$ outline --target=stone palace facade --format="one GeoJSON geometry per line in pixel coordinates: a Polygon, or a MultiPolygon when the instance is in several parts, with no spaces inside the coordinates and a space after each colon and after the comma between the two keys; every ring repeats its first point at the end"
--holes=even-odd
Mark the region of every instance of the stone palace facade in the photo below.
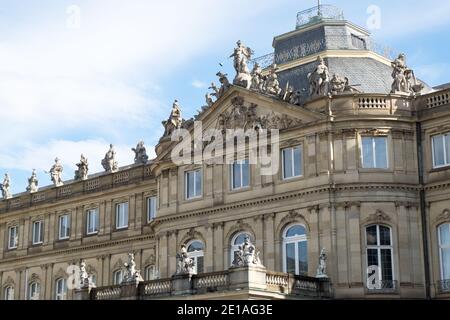
{"type": "Polygon", "coordinates": [[[327,5],[299,13],[296,30],[274,37],[274,54],[251,60],[252,51],[239,41],[233,55],[236,78],[229,82],[226,74],[219,72],[220,87],[212,86],[213,93],[206,96],[207,104],[196,117],[205,130],[213,128],[223,132],[228,129],[279,129],[279,149],[269,144],[269,152],[279,152],[279,170],[271,175],[262,175],[262,164],[250,164],[247,157],[225,164],[202,162],[178,165],[171,160],[171,153],[178,143],[171,141],[171,133],[181,128],[193,133],[193,120],[183,120],[179,103],[175,102],[169,120],[164,122],[165,132],[156,148],[156,158],[147,160],[143,143],[136,147],[136,164],[118,169],[112,145],[102,163],[106,172],[89,175],[87,161],[83,156],[74,181],[60,181],[58,159],[51,171],[54,186],[38,188],[34,177],[27,192],[15,195],[9,194],[9,176],[2,185],[4,199],[0,201],[0,299],[197,299],[232,298],[302,299],[343,298],[369,299],[388,298],[450,298],[450,85],[432,88],[418,79],[408,67],[404,55],[389,58],[377,52],[367,31],[345,20],[340,11],[327,5]],[[233,265],[240,252],[245,252],[246,240],[252,248],[249,252],[260,260],[257,265],[233,265]],[[71,290],[71,284],[80,282],[77,269],[81,265],[82,288],[71,290]],[[182,258],[193,263],[187,272],[180,272],[182,258]]]}

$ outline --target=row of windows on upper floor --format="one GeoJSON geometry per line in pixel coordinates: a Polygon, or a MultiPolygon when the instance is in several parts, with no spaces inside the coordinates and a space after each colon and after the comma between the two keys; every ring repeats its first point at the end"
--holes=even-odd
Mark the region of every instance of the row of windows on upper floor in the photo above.
{"type": "MultiPolygon", "coordinates": [[[[390,227],[378,224],[365,227],[365,237],[366,262],[367,270],[366,274],[368,286],[374,289],[396,289],[394,267],[392,232],[390,227]]],[[[294,224],[286,227],[283,233],[282,251],[283,265],[283,272],[304,275],[308,274],[308,246],[306,228],[300,224],[294,224]]],[[[438,239],[441,276],[442,280],[449,281],[450,277],[450,222],[438,226],[438,239]]],[[[194,260],[195,273],[199,274],[204,272],[204,253],[205,247],[202,241],[195,239],[186,244],[188,256],[194,260]]],[[[235,258],[246,237],[251,238],[251,234],[247,232],[238,232],[230,241],[230,265],[235,258]]],[[[67,290],[67,279],[61,278],[56,280],[55,287],[55,299],[62,300],[66,298],[67,290]]],[[[36,282],[31,282],[28,287],[27,299],[35,299],[39,297],[40,284],[36,282]]],[[[145,268],[145,280],[153,280],[160,277],[154,265],[150,265],[145,268]]],[[[112,272],[113,285],[121,284],[124,274],[124,270],[120,269],[112,272]]],[[[14,299],[14,286],[6,286],[3,291],[3,299],[8,300],[14,299]]],[[[96,283],[96,275],[92,274],[91,283],[96,283]]]]}

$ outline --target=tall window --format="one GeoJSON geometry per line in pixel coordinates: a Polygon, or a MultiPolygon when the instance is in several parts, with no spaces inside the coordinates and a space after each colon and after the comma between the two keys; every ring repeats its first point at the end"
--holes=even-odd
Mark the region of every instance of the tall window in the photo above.
{"type": "Polygon", "coordinates": [[[69,238],[70,234],[70,220],[69,215],[63,215],[59,217],[59,240],[64,240],[69,238]]]}
{"type": "Polygon", "coordinates": [[[151,222],[152,221],[156,218],[157,208],[157,197],[148,197],[147,200],[147,222],[151,222]]]}
{"type": "Polygon", "coordinates": [[[118,285],[122,283],[123,277],[123,270],[118,270],[113,273],[113,283],[114,285],[118,285]]]}
{"type": "Polygon", "coordinates": [[[302,152],[303,154],[302,146],[295,146],[297,147],[286,148],[282,150],[282,165],[283,179],[289,179],[302,176],[302,152]]]}
{"type": "Polygon", "coordinates": [[[120,203],[116,205],[116,229],[123,229],[128,227],[128,202],[123,202],[125,203],[120,203]]]}
{"type": "Polygon", "coordinates": [[[87,211],[86,220],[87,222],[86,227],[87,225],[87,229],[86,231],[87,235],[90,235],[98,233],[98,221],[99,217],[98,212],[98,208],[94,208],[87,211]]]}
{"type": "Polygon", "coordinates": [[[32,237],[32,244],[34,245],[43,243],[43,221],[41,220],[39,221],[37,221],[33,222],[32,237]]]}
{"type": "Polygon", "coordinates": [[[66,279],[62,278],[61,278],[56,281],[55,290],[55,299],[58,300],[66,300],[67,288],[67,284],[66,279]]]}
{"type": "Polygon", "coordinates": [[[236,257],[236,255],[239,251],[239,246],[241,246],[243,244],[246,237],[249,237],[253,243],[253,239],[249,232],[240,232],[233,237],[231,241],[230,260],[230,264],[232,264],[236,257]]]}
{"type": "Polygon", "coordinates": [[[387,169],[388,167],[387,137],[362,137],[362,162],[363,168],[374,169],[387,169]]]}
{"type": "Polygon", "coordinates": [[[298,275],[306,275],[308,272],[308,260],[307,243],[306,230],[304,226],[300,225],[294,225],[287,228],[283,236],[283,266],[284,272],[297,274],[298,275]]]}
{"type": "Polygon", "coordinates": [[[4,294],[3,299],[6,300],[14,300],[14,287],[10,286],[8,286],[4,288],[4,294]]]}
{"type": "Polygon", "coordinates": [[[8,249],[16,249],[18,245],[18,228],[17,226],[13,226],[8,228],[8,249]]]}
{"type": "Polygon", "coordinates": [[[196,274],[203,273],[204,271],[204,246],[202,242],[197,240],[193,240],[195,241],[190,242],[187,247],[188,256],[193,259],[195,264],[195,268],[194,270],[196,274]]]}
{"type": "Polygon", "coordinates": [[[438,232],[439,240],[440,258],[441,274],[441,280],[450,280],[450,223],[440,225],[438,232]]]}
{"type": "Polygon", "coordinates": [[[234,190],[244,188],[249,186],[250,175],[250,171],[249,160],[247,159],[245,160],[239,160],[234,162],[231,166],[232,170],[231,175],[232,189],[234,190]]]}
{"type": "Polygon", "coordinates": [[[150,265],[145,268],[145,280],[150,281],[148,280],[153,280],[158,279],[158,273],[154,265],[150,265]]]}
{"type": "Polygon", "coordinates": [[[29,284],[28,291],[28,300],[39,300],[40,286],[38,282],[32,282],[29,284]]]}
{"type": "Polygon", "coordinates": [[[434,136],[432,138],[433,160],[433,167],[436,168],[442,167],[450,165],[450,133],[434,136]]]}
{"type": "Polygon", "coordinates": [[[197,169],[199,170],[189,171],[185,173],[185,195],[186,199],[191,199],[201,197],[202,193],[202,169],[197,169]]]}
{"type": "Polygon", "coordinates": [[[366,228],[367,260],[367,274],[368,280],[373,279],[368,285],[369,285],[376,289],[394,289],[395,287],[393,271],[392,250],[391,229],[388,227],[380,225],[373,225],[366,228]]]}

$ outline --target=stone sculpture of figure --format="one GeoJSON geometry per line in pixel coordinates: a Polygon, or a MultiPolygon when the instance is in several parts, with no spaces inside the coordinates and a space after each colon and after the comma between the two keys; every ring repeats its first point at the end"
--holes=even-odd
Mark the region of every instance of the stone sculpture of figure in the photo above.
{"type": "Polygon", "coordinates": [[[219,90],[215,84],[216,83],[212,82],[210,87],[207,89],[213,90],[213,93],[211,93],[211,96],[215,96],[217,100],[219,97],[219,90]]]}
{"type": "Polygon", "coordinates": [[[3,199],[9,199],[13,196],[12,195],[10,191],[10,179],[8,173],[6,173],[2,184],[0,184],[0,187],[2,194],[3,199]]]}
{"type": "Polygon", "coordinates": [[[133,253],[128,253],[128,262],[124,263],[125,273],[124,277],[123,282],[136,282],[143,281],[142,276],[141,278],[140,270],[137,270],[136,267],[135,258],[133,253]]]}
{"type": "Polygon", "coordinates": [[[177,266],[176,275],[189,274],[193,274],[194,272],[195,263],[193,259],[189,257],[187,252],[186,245],[182,244],[181,247],[180,252],[176,254],[177,262],[177,266]]]}
{"type": "Polygon", "coordinates": [[[295,90],[290,96],[289,99],[289,103],[295,105],[300,105],[301,93],[299,90],[295,90]]]}
{"type": "Polygon", "coordinates": [[[53,182],[54,186],[58,187],[63,185],[62,177],[63,167],[60,162],[59,158],[57,158],[55,159],[55,163],[52,167],[49,172],[50,173],[51,181],[53,182]]]}
{"type": "Polygon", "coordinates": [[[249,236],[244,237],[244,243],[240,246],[238,251],[235,256],[235,258],[232,264],[233,267],[252,266],[262,266],[259,256],[259,251],[256,251],[255,247],[251,242],[249,236]]]}
{"type": "Polygon", "coordinates": [[[276,64],[273,64],[270,69],[265,84],[265,90],[267,94],[279,96],[281,94],[282,90],[280,87],[280,83],[279,83],[277,74],[276,73],[278,69],[276,64]]]}
{"type": "Polygon", "coordinates": [[[147,154],[146,149],[144,145],[144,141],[140,141],[137,145],[136,148],[132,148],[132,150],[135,154],[135,156],[134,160],[135,164],[146,164],[149,158],[147,154]]]}
{"type": "Polygon", "coordinates": [[[316,277],[318,277],[327,278],[326,271],[326,263],[327,257],[324,247],[321,251],[319,258],[319,263],[318,265],[316,277]]]}
{"type": "Polygon", "coordinates": [[[248,66],[248,62],[251,58],[253,51],[249,48],[243,45],[240,39],[237,43],[237,47],[235,48],[233,53],[230,57],[234,57],[234,62],[233,64],[236,74],[233,84],[244,87],[250,89],[252,82],[252,78],[249,71],[248,66]]]}
{"type": "Polygon", "coordinates": [[[38,181],[36,171],[37,170],[33,169],[32,174],[30,178],[28,178],[28,186],[26,189],[26,191],[30,193],[34,193],[38,191],[38,181]]]}
{"type": "Polygon", "coordinates": [[[80,162],[76,165],[78,168],[79,169],[75,171],[75,180],[86,180],[88,177],[88,159],[82,154],[81,153],[80,162]]]}
{"type": "Polygon", "coordinates": [[[391,63],[393,68],[392,76],[394,80],[392,86],[391,93],[410,94],[420,92],[424,88],[423,84],[419,83],[415,77],[413,70],[409,69],[406,64],[406,55],[402,53],[391,63]]]}
{"type": "Polygon", "coordinates": [[[86,264],[85,260],[82,260],[80,263],[80,284],[82,288],[88,287],[90,283],[89,276],[86,270],[86,264]]]}
{"type": "Polygon", "coordinates": [[[323,58],[319,56],[317,60],[318,64],[313,72],[308,75],[309,82],[310,86],[310,97],[324,96],[328,95],[329,91],[329,83],[330,79],[328,67],[326,66],[323,58]]]}
{"type": "Polygon", "coordinates": [[[259,92],[263,92],[264,90],[264,77],[262,73],[262,69],[258,63],[255,63],[253,69],[251,73],[252,79],[251,89],[255,90],[259,92]]]}
{"type": "Polygon", "coordinates": [[[221,73],[223,72],[219,72],[215,75],[219,77],[219,81],[221,84],[221,86],[217,94],[217,99],[218,99],[223,96],[223,95],[231,86],[231,85],[227,77],[227,74],[221,73]]]}
{"type": "Polygon", "coordinates": [[[110,144],[110,148],[107,153],[106,153],[104,158],[101,162],[102,165],[106,172],[116,172],[118,169],[118,163],[115,159],[116,153],[112,144],[110,144]]]}
{"type": "Polygon", "coordinates": [[[181,113],[181,109],[179,105],[178,100],[175,100],[172,107],[171,113],[168,120],[163,122],[163,126],[165,127],[165,131],[164,136],[170,136],[176,129],[180,129],[183,122],[181,113]]]}
{"type": "Polygon", "coordinates": [[[211,107],[214,103],[213,99],[212,98],[210,93],[206,93],[205,98],[206,105],[207,107],[211,107]]]}

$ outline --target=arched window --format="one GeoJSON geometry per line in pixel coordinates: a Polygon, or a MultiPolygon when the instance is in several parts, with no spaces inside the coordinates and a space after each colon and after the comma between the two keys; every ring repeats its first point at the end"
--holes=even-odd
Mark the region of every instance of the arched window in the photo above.
{"type": "Polygon", "coordinates": [[[394,274],[393,275],[392,240],[391,228],[381,225],[373,225],[366,228],[366,240],[367,262],[367,272],[368,282],[367,280],[368,289],[395,289],[394,274]]]}
{"type": "Polygon", "coordinates": [[[118,285],[122,283],[123,277],[123,270],[117,270],[113,272],[113,283],[114,285],[118,285]]]}
{"type": "Polygon", "coordinates": [[[155,265],[150,265],[145,268],[145,280],[149,281],[150,280],[154,280],[159,278],[158,272],[157,271],[155,265]]]}
{"type": "Polygon", "coordinates": [[[239,250],[239,246],[241,246],[244,242],[245,238],[248,237],[250,238],[251,242],[255,242],[252,240],[254,240],[249,232],[240,232],[233,236],[233,237],[231,241],[230,260],[230,264],[232,264],[236,257],[236,255],[239,250]]]}
{"type": "Polygon", "coordinates": [[[67,284],[66,279],[62,278],[56,280],[55,287],[55,299],[58,300],[66,300],[67,290],[67,284]]]}
{"type": "Polygon", "coordinates": [[[28,291],[28,300],[39,300],[39,298],[40,286],[38,282],[32,282],[29,284],[28,291]]]}
{"type": "Polygon", "coordinates": [[[204,246],[202,242],[198,240],[194,240],[187,244],[187,250],[188,256],[194,260],[195,266],[194,272],[197,274],[205,272],[204,271],[204,246]]]}
{"type": "Polygon", "coordinates": [[[306,275],[308,272],[308,258],[307,243],[306,230],[304,226],[298,224],[287,227],[283,235],[283,268],[284,272],[297,274],[298,275],[306,275]]]}
{"type": "Polygon", "coordinates": [[[14,300],[14,287],[12,286],[8,286],[4,288],[4,294],[3,299],[6,300],[14,300]]]}
{"type": "Polygon", "coordinates": [[[439,226],[438,238],[439,236],[439,248],[440,260],[441,276],[441,280],[450,280],[450,223],[439,226]]]}

